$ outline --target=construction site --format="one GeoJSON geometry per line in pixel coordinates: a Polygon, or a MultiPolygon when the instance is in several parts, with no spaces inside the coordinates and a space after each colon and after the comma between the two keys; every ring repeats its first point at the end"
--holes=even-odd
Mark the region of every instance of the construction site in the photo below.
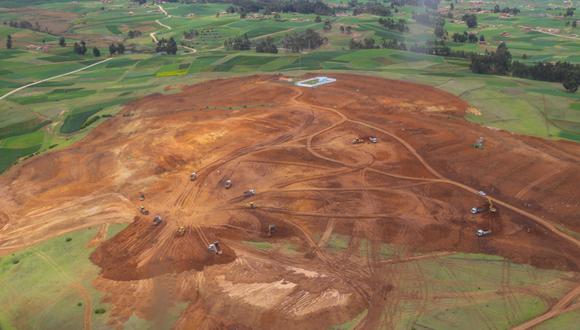
{"type": "MultiPolygon", "coordinates": [[[[562,281],[564,298],[543,296],[530,285],[517,290],[540,297],[554,314],[579,307],[580,285],[580,145],[521,136],[472,124],[463,119],[469,105],[455,96],[431,87],[359,75],[331,74],[332,81],[316,88],[297,86],[280,75],[262,75],[210,81],[186,87],[169,95],[154,94],[128,104],[122,111],[66,150],[52,152],[23,162],[0,177],[0,257],[74,230],[124,222],[128,227],[99,243],[89,259],[102,270],[93,283],[111,306],[107,325],[117,329],[134,314],[152,320],[177,303],[187,304],[174,327],[180,329],[325,329],[350,322],[356,329],[409,328],[444,299],[458,298],[460,304],[475,303],[487,294],[508,299],[515,289],[508,286],[488,292],[436,291],[437,280],[423,287],[433,275],[413,262],[433,260],[458,253],[498,256],[507,263],[566,273],[567,279],[562,281]],[[403,324],[406,304],[412,304],[413,321],[403,324]],[[407,291],[411,278],[415,291],[407,291]]],[[[484,313],[478,312],[482,328],[496,328],[484,313]]],[[[520,320],[513,316],[512,323],[535,322],[544,313],[520,320]]],[[[299,77],[305,82],[315,75],[299,77]]]]}

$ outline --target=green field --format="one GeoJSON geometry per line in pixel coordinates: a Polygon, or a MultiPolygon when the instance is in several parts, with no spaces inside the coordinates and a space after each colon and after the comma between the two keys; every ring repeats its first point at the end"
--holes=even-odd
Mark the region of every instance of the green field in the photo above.
{"type": "MultiPolygon", "coordinates": [[[[219,77],[260,72],[297,74],[313,70],[344,71],[429,84],[456,94],[468,101],[481,112],[481,116],[468,115],[466,119],[480,124],[525,134],[554,139],[580,140],[580,96],[564,92],[559,84],[495,76],[473,75],[468,68],[468,61],[386,49],[348,50],[349,38],[373,37],[378,42],[383,38],[404,39],[408,44],[430,40],[433,29],[414,21],[411,13],[425,10],[410,6],[401,7],[393,16],[409,21],[410,31],[406,33],[389,31],[377,23],[377,17],[371,15],[328,17],[334,27],[329,31],[322,31],[322,24],[314,21],[315,15],[284,13],[278,21],[271,16],[254,19],[240,19],[239,15],[222,13],[228,6],[224,4],[165,4],[166,9],[171,17],[167,17],[154,6],[133,6],[126,0],[120,0],[109,6],[102,6],[94,1],[58,1],[42,2],[30,0],[21,2],[7,1],[5,7],[37,6],[43,10],[63,11],[77,16],[68,23],[67,47],[58,47],[58,37],[52,34],[0,25],[0,39],[11,33],[15,41],[15,50],[0,49],[0,96],[24,84],[81,68],[96,61],[90,51],[84,56],[75,55],[70,48],[72,43],[86,37],[90,46],[97,45],[106,57],[108,42],[103,38],[119,38],[137,52],[120,56],[107,63],[73,75],[44,83],[17,93],[0,102],[0,140],[42,129],[48,143],[22,145],[0,154],[1,172],[21,157],[31,153],[61,147],[77,134],[83,134],[102,118],[101,113],[112,107],[113,114],[123,102],[154,92],[163,92],[165,86],[180,83],[190,83],[219,77]],[[224,51],[222,42],[227,38],[245,33],[255,41],[267,35],[279,43],[286,33],[303,31],[308,28],[318,29],[329,42],[319,50],[297,54],[282,50],[277,54],[257,54],[252,51],[224,51]],[[153,30],[159,39],[172,37],[196,49],[196,53],[180,48],[177,56],[150,54],[153,44],[149,35],[153,30]],[[27,49],[27,45],[49,44],[48,53],[27,49]],[[201,31],[195,39],[185,40],[182,33],[193,29],[201,31]],[[338,27],[350,25],[356,33],[350,36],[340,32],[338,27]],[[139,38],[127,39],[128,30],[139,30],[143,32],[139,38]],[[155,20],[159,20],[172,30],[159,25],[155,20]]],[[[546,9],[548,2],[534,1],[520,3],[521,14],[506,19],[495,13],[478,13],[479,27],[469,30],[463,22],[455,21],[469,8],[469,4],[457,3],[445,26],[449,34],[466,31],[476,32],[486,37],[486,45],[450,43],[453,49],[480,52],[486,49],[493,50],[499,41],[506,41],[515,59],[526,54],[525,62],[540,60],[558,60],[579,61],[580,42],[520,28],[526,26],[560,29],[560,35],[573,35],[574,31],[562,20],[546,9]]],[[[8,10],[0,12],[0,21],[18,19],[18,15],[8,10]]],[[[443,1],[439,8],[449,10],[449,3],[443,1]]],[[[21,16],[33,15],[26,9],[21,16]]],[[[500,7],[514,4],[499,2],[500,7]]],[[[483,10],[493,6],[482,5],[483,10]]]]}

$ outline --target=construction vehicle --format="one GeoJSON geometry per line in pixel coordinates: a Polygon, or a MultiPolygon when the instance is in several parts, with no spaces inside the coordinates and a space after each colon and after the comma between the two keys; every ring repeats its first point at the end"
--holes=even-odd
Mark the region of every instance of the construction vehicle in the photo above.
{"type": "Polygon", "coordinates": [[[232,180],[228,179],[224,182],[224,186],[226,189],[230,189],[232,186],[232,180]]]}
{"type": "Polygon", "coordinates": [[[376,144],[378,142],[378,138],[373,136],[369,136],[369,142],[374,143],[372,144],[376,144]]]}
{"type": "Polygon", "coordinates": [[[482,213],[485,212],[486,209],[483,207],[473,207],[472,209],[471,207],[470,213],[475,215],[476,214],[482,213]]]}
{"type": "Polygon", "coordinates": [[[149,215],[149,211],[143,206],[141,205],[139,209],[140,209],[140,213],[144,215],[149,215]]]}
{"type": "Polygon", "coordinates": [[[497,207],[496,209],[491,199],[488,196],[487,200],[487,204],[483,206],[471,208],[470,213],[475,215],[476,214],[487,212],[488,212],[493,215],[495,215],[497,212],[497,207]]]}
{"type": "Polygon", "coordinates": [[[359,137],[357,138],[356,138],[352,140],[352,144],[360,144],[364,143],[364,139],[363,139],[359,137]]]}
{"type": "Polygon", "coordinates": [[[488,197],[488,211],[493,215],[495,215],[497,212],[497,210],[493,204],[492,200],[488,197]]]}
{"type": "Polygon", "coordinates": [[[485,141],[483,137],[479,137],[473,145],[474,148],[479,149],[483,149],[485,141]]]}
{"type": "Polygon", "coordinates": [[[154,217],[153,224],[157,226],[158,225],[162,222],[162,219],[160,215],[157,215],[154,217]]]}
{"type": "Polygon", "coordinates": [[[491,230],[477,229],[475,234],[476,234],[477,237],[482,237],[490,235],[492,232],[491,230]]]}
{"type": "Polygon", "coordinates": [[[177,235],[179,236],[183,236],[185,234],[185,230],[186,231],[184,226],[180,226],[177,230],[177,235]]]}
{"type": "Polygon", "coordinates": [[[252,209],[256,209],[257,207],[254,202],[250,202],[249,204],[249,208],[252,209]]]}
{"type": "Polygon", "coordinates": [[[488,196],[487,195],[487,193],[483,191],[478,191],[478,195],[482,197],[488,196]]]}
{"type": "Polygon", "coordinates": [[[145,196],[144,193],[140,193],[139,201],[140,199],[140,201],[144,201],[145,200],[145,196]]]}
{"type": "Polygon", "coordinates": [[[192,172],[190,175],[190,181],[194,181],[196,180],[198,175],[197,174],[196,172],[192,172]]]}
{"type": "Polygon", "coordinates": [[[208,247],[208,251],[218,255],[221,254],[222,254],[222,252],[219,241],[214,241],[214,242],[209,244],[208,247]]]}
{"type": "Polygon", "coordinates": [[[254,189],[250,189],[244,192],[244,194],[245,197],[251,197],[255,195],[256,194],[256,190],[254,189]]]}
{"type": "Polygon", "coordinates": [[[277,228],[275,224],[269,224],[268,227],[268,237],[272,237],[272,235],[276,232],[277,228]]]}

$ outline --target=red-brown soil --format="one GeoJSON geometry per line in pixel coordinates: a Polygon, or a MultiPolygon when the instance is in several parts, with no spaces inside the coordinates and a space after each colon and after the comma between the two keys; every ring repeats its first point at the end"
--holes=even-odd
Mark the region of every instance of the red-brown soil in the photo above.
{"type": "Polygon", "coordinates": [[[382,242],[399,246],[398,258],[388,263],[413,260],[415,253],[437,256],[456,251],[494,254],[542,268],[578,271],[580,267],[580,243],[570,232],[580,232],[579,213],[580,145],[540,140],[475,126],[462,120],[467,103],[449,94],[430,87],[369,77],[339,74],[336,83],[313,89],[295,87],[276,76],[258,76],[212,81],[188,87],[174,95],[151,95],[127,106],[123,113],[96,128],[87,138],[68,149],[43,155],[15,167],[0,179],[0,256],[75,229],[107,223],[131,223],[121,232],[98,246],[91,258],[103,270],[95,285],[113,306],[109,325],[119,326],[133,314],[162,322],[163,315],[178,302],[189,303],[175,327],[185,329],[244,328],[319,329],[346,322],[368,308],[368,314],[359,327],[374,328],[380,320],[397,278],[387,283],[380,275],[382,264],[375,257],[382,242]],[[489,193],[500,214],[471,216],[469,208],[486,203],[477,193],[478,189],[489,193]],[[344,256],[338,257],[324,249],[333,233],[351,236],[344,256]],[[294,245],[291,253],[255,249],[249,241],[267,242],[276,246],[294,245]],[[355,136],[378,136],[379,143],[351,144],[355,136]],[[208,254],[207,244],[219,239],[224,254],[208,254]],[[363,239],[371,242],[367,259],[358,256],[363,239]],[[473,234],[479,227],[493,230],[490,237],[478,238],[473,234]],[[483,151],[470,146],[480,136],[487,138],[483,151]],[[278,230],[272,238],[266,236],[267,225],[276,223],[278,230]],[[163,217],[162,225],[154,226],[151,220],[156,213],[163,217]],[[245,199],[244,190],[256,188],[256,196],[245,199]],[[147,216],[137,214],[141,204],[152,212],[147,216]],[[222,187],[226,178],[234,180],[232,189],[222,187]],[[192,170],[200,174],[195,182],[188,179],[192,170]],[[176,234],[180,225],[187,229],[183,237],[176,234]],[[139,192],[145,193],[145,201],[139,202],[139,192]],[[247,207],[251,200],[258,208],[247,207]]]}

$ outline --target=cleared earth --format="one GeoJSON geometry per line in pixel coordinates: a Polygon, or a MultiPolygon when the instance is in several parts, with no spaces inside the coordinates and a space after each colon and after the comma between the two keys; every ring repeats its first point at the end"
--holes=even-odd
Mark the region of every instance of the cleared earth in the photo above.
{"type": "MultiPolygon", "coordinates": [[[[430,87],[355,75],[332,75],[338,82],[313,89],[295,87],[280,76],[259,76],[213,81],[183,88],[170,95],[152,95],[128,105],[121,114],[98,127],[86,139],[64,151],[50,153],[19,165],[0,178],[0,255],[5,255],[69,231],[107,223],[131,223],[127,228],[99,245],[90,258],[103,270],[94,284],[112,306],[109,325],[120,326],[135,312],[141,317],[161,322],[167,309],[180,302],[189,303],[176,325],[180,328],[325,328],[355,319],[359,328],[395,327],[398,306],[404,298],[420,301],[419,316],[437,302],[435,295],[419,291],[414,297],[404,297],[396,291],[403,281],[396,265],[463,252],[499,255],[513,262],[570,273],[568,288],[577,286],[580,261],[577,218],[580,208],[580,147],[571,143],[543,141],[480,127],[462,120],[468,105],[457,97],[430,87]],[[477,192],[487,191],[499,213],[471,215],[469,209],[487,203],[477,192]],[[224,252],[220,255],[209,254],[206,246],[218,239],[224,252]],[[351,144],[355,137],[377,136],[378,143],[351,144]],[[492,236],[477,238],[474,232],[480,228],[492,230],[492,236]],[[480,135],[487,141],[483,150],[471,146],[480,135]],[[273,238],[266,235],[269,224],[278,226],[273,238]],[[159,214],[165,220],[158,226],[152,225],[153,216],[159,214]],[[140,204],[152,212],[147,216],[139,214],[140,204]],[[257,189],[254,197],[243,197],[247,189],[257,189]],[[195,182],[188,179],[192,170],[200,174],[195,182]],[[231,190],[222,186],[227,179],[234,181],[231,190]],[[186,234],[178,236],[177,229],[183,226],[186,234]],[[385,244],[391,248],[386,259],[385,244]]],[[[437,293],[447,298],[459,296],[467,301],[476,301],[486,293],[453,292],[437,293]]],[[[564,304],[545,298],[560,311],[568,308],[580,290],[571,291],[564,304]]],[[[417,267],[417,283],[428,275],[417,267]]]]}

